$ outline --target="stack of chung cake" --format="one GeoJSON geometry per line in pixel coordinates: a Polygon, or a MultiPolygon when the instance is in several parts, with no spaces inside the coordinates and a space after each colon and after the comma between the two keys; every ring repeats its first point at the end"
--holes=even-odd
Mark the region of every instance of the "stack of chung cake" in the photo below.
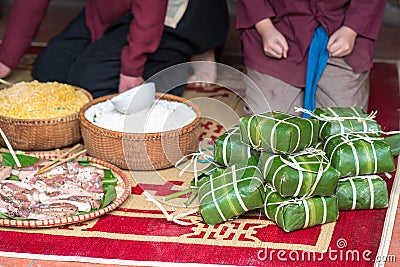
{"type": "Polygon", "coordinates": [[[257,165],[260,153],[242,142],[240,137],[239,126],[234,126],[214,141],[214,165],[210,167],[218,166],[202,172],[207,174],[200,179],[197,185],[200,204],[200,212],[204,222],[213,225],[235,218],[250,210],[261,208],[265,197],[264,186],[264,180],[257,165]]]}
{"type": "Polygon", "coordinates": [[[392,149],[381,135],[382,131],[381,127],[378,122],[374,119],[374,113],[368,115],[359,107],[346,108],[340,107],[334,108],[317,108],[312,115],[320,121],[320,126],[319,136],[322,143],[322,147],[329,159],[331,163],[340,173],[340,177],[336,191],[338,202],[339,210],[347,210],[370,209],[386,208],[388,205],[388,191],[386,183],[378,174],[394,171],[395,167],[392,149]]]}
{"type": "MultiPolygon", "coordinates": [[[[197,185],[200,202],[200,212],[204,222],[212,225],[236,218],[249,210],[260,209],[266,217],[273,221],[286,232],[297,230],[336,221],[340,210],[385,208],[388,204],[388,195],[385,181],[377,174],[394,170],[394,161],[391,149],[382,138],[380,125],[359,108],[321,108],[314,111],[312,120],[277,112],[271,112],[243,117],[238,124],[214,141],[214,164],[199,181],[197,185]]],[[[397,144],[400,137],[393,141],[397,144]]]]}
{"type": "Polygon", "coordinates": [[[319,125],[319,120],[301,118],[286,114],[275,112],[267,113],[245,117],[240,120],[241,137],[243,141],[256,149],[260,149],[261,153],[258,166],[265,181],[264,189],[266,194],[262,210],[267,217],[287,232],[335,221],[338,217],[338,209],[336,197],[334,194],[340,173],[331,166],[323,151],[313,148],[318,141],[319,125]]]}
{"type": "Polygon", "coordinates": [[[234,126],[214,141],[214,163],[219,165],[212,174],[201,180],[199,184],[200,212],[204,221],[209,224],[216,224],[237,217],[251,209],[263,209],[268,217],[273,220],[286,231],[290,231],[336,220],[338,215],[336,196],[332,196],[337,184],[339,173],[331,167],[321,151],[312,148],[318,141],[319,124],[317,120],[304,119],[277,112],[269,112],[241,118],[238,126],[234,126]],[[298,216],[294,217],[290,215],[294,207],[298,216]]]}

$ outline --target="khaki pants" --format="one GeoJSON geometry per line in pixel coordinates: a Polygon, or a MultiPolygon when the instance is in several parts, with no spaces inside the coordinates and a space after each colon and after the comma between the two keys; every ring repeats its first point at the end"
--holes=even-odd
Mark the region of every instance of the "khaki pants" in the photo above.
{"type": "MultiPolygon", "coordinates": [[[[342,107],[361,106],[366,110],[368,102],[369,94],[368,72],[357,74],[351,68],[342,58],[330,58],[318,84],[316,95],[316,107],[331,107],[336,106],[342,107]]],[[[302,115],[294,112],[294,107],[303,107],[304,90],[293,86],[273,77],[261,73],[247,67],[247,75],[255,84],[246,81],[245,111],[249,114],[254,113],[260,113],[268,111],[279,111],[290,114],[302,115]]]]}

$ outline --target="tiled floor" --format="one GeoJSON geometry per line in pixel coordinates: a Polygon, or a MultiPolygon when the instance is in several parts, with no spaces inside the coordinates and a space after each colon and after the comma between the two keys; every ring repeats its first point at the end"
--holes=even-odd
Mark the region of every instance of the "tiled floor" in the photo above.
{"type": "MultiPolygon", "coordinates": [[[[35,41],[39,43],[44,43],[61,30],[73,18],[79,13],[84,4],[84,0],[70,0],[66,1],[58,0],[53,0],[35,41]]],[[[375,59],[400,62],[400,9],[395,9],[391,8],[386,10],[384,21],[379,38],[375,45],[375,59]]],[[[79,266],[113,266],[111,265],[105,265],[82,263],[78,263],[51,261],[23,259],[0,257],[0,266],[9,267],[19,266],[23,267],[58,266],[78,267],[79,266]]],[[[231,17],[231,27],[224,51],[223,61],[238,63],[241,59],[239,34],[234,30],[234,19],[231,17]]],[[[397,260],[400,261],[400,205],[398,205],[390,249],[388,255],[395,255],[397,260]]],[[[0,37],[3,35],[9,14],[12,1],[8,0],[0,1],[0,37]]],[[[394,267],[399,266],[398,263],[388,263],[384,266],[394,267]]]]}

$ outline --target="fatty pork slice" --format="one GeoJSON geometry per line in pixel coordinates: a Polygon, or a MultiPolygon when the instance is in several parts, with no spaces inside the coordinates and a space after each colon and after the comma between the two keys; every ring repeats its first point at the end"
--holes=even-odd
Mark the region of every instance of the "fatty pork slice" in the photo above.
{"type": "Polygon", "coordinates": [[[62,202],[60,203],[54,202],[56,203],[48,203],[44,204],[42,203],[38,203],[32,206],[28,215],[29,219],[46,220],[51,219],[62,218],[70,216],[79,212],[78,208],[76,205],[69,203],[62,202]]]}
{"type": "Polygon", "coordinates": [[[78,174],[78,173],[83,171],[96,172],[101,176],[104,176],[104,171],[101,169],[96,168],[92,166],[83,166],[78,163],[79,162],[73,161],[72,162],[68,162],[66,163],[68,171],[68,173],[73,174],[78,174]]]}
{"type": "MultiPolygon", "coordinates": [[[[23,167],[14,167],[12,170],[12,174],[18,176],[19,180],[25,183],[30,184],[34,184],[39,178],[40,177],[50,177],[56,175],[66,174],[68,170],[66,164],[61,165],[54,168],[49,171],[42,174],[38,176],[34,176],[39,170],[42,166],[43,165],[35,165],[37,164],[23,167]]],[[[42,162],[45,163],[46,161],[42,162]]]]}
{"type": "MultiPolygon", "coordinates": [[[[101,190],[101,193],[90,191],[88,191],[80,187],[80,185],[72,181],[68,181],[62,186],[62,190],[63,194],[66,194],[62,197],[65,199],[90,203],[93,209],[97,209],[101,206],[101,202],[100,201],[104,196],[104,192],[105,191],[101,190]]],[[[55,197],[53,198],[61,198],[59,197],[53,196],[55,197]]]]}
{"type": "Polygon", "coordinates": [[[97,210],[101,205],[100,201],[104,196],[104,191],[102,187],[101,179],[91,177],[94,176],[98,176],[98,174],[90,172],[84,172],[89,174],[88,176],[84,175],[77,179],[78,174],[58,175],[52,177],[44,178],[36,183],[36,187],[41,192],[40,197],[40,203],[47,203],[54,200],[67,202],[76,205],[79,209],[79,211],[89,211],[91,207],[97,210]],[[101,187],[98,190],[97,186],[100,182],[101,187]],[[95,190],[91,189],[95,187],[95,190]]]}
{"type": "MultiPolygon", "coordinates": [[[[37,165],[11,169],[11,172],[19,177],[23,181],[10,181],[8,180],[0,181],[0,212],[12,217],[18,216],[33,219],[46,219],[68,217],[81,211],[88,212],[92,209],[98,209],[101,205],[100,201],[104,196],[102,181],[104,175],[104,171],[90,166],[86,167],[82,166],[75,162],[69,162],[41,175],[34,176],[41,166],[37,165]]],[[[10,169],[8,167],[5,175],[9,176],[10,169]]]]}
{"type": "Polygon", "coordinates": [[[90,208],[97,209],[101,206],[101,202],[99,201],[102,197],[99,199],[97,195],[94,195],[76,186],[73,188],[67,188],[63,187],[58,191],[47,192],[43,192],[39,194],[39,202],[44,204],[55,203],[61,203],[63,202],[72,204],[78,207],[78,211],[84,211],[88,212],[92,209],[90,208]]]}
{"type": "Polygon", "coordinates": [[[96,168],[92,166],[82,166],[75,162],[69,162],[67,166],[69,170],[71,170],[70,174],[74,174],[74,182],[80,185],[80,187],[89,192],[96,193],[103,193],[103,186],[102,179],[104,176],[104,171],[96,168]]]}
{"type": "Polygon", "coordinates": [[[18,212],[18,208],[14,207],[13,203],[6,201],[0,197],[0,212],[12,218],[18,216],[19,210],[18,212]]]}
{"type": "Polygon", "coordinates": [[[29,212],[30,206],[35,203],[35,199],[33,197],[31,192],[32,188],[30,186],[17,181],[11,181],[5,180],[0,182],[0,196],[2,203],[2,208],[0,212],[2,212],[7,215],[11,217],[19,216],[20,217],[24,217],[28,216],[29,212]],[[7,207],[6,212],[4,209],[7,207]]]}
{"type": "Polygon", "coordinates": [[[102,181],[99,175],[94,173],[90,173],[90,174],[86,172],[85,174],[82,173],[81,175],[77,174],[71,175],[72,174],[64,175],[58,175],[41,179],[41,181],[37,181],[37,185],[42,188],[41,190],[53,191],[56,189],[60,190],[64,192],[67,190],[69,194],[78,195],[82,194],[86,196],[93,196],[97,199],[101,199],[104,195],[104,191],[102,185],[102,181]],[[48,188],[43,190],[43,183],[48,188]]]}
{"type": "Polygon", "coordinates": [[[9,180],[5,180],[0,182],[0,192],[2,199],[6,200],[15,201],[18,203],[25,202],[29,202],[33,201],[33,198],[31,194],[32,187],[29,185],[22,183],[18,181],[9,180]]]}
{"type": "Polygon", "coordinates": [[[11,174],[12,172],[12,167],[8,166],[0,166],[0,181],[7,179],[11,174]]]}
{"type": "Polygon", "coordinates": [[[0,213],[2,213],[7,214],[10,209],[11,207],[12,209],[12,204],[10,202],[6,202],[1,196],[0,194],[0,213]]]}
{"type": "Polygon", "coordinates": [[[20,181],[21,181],[28,184],[28,183],[32,183],[31,180],[35,178],[34,175],[39,169],[39,167],[37,166],[31,165],[33,166],[19,167],[14,167],[12,170],[12,174],[19,177],[20,181]]]}

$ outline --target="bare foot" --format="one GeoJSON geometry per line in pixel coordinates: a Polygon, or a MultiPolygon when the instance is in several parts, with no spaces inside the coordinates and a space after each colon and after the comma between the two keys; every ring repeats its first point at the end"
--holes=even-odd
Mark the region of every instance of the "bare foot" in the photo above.
{"type": "Polygon", "coordinates": [[[192,83],[196,86],[200,87],[204,87],[208,84],[216,82],[217,74],[215,59],[215,54],[213,48],[201,54],[196,55],[191,58],[191,64],[194,72],[195,73],[188,78],[188,83],[192,83]]]}

